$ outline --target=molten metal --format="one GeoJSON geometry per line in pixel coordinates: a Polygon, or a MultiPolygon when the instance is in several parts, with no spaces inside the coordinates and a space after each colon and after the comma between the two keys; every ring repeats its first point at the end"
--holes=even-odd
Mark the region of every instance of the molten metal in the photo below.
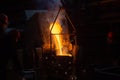
{"type": "MultiPolygon", "coordinates": [[[[55,55],[60,56],[73,56],[67,51],[69,50],[67,46],[65,46],[65,43],[63,46],[64,41],[63,43],[64,39],[63,41],[63,36],[64,36],[66,35],[61,35],[62,31],[62,28],[59,22],[56,22],[53,27],[53,29],[52,26],[53,24],[50,25],[50,28],[52,34],[53,34],[52,38],[54,42],[55,48],[55,49],[57,52],[57,54],[55,55]],[[52,28],[52,31],[51,29],[52,28]]],[[[66,43],[67,45],[67,42],[66,43]]]]}

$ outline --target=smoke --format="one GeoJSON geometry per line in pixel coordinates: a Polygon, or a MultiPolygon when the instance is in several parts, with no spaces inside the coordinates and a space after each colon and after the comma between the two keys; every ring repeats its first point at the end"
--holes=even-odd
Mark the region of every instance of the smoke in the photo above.
{"type": "Polygon", "coordinates": [[[43,15],[41,16],[40,17],[40,21],[39,19],[40,24],[41,32],[43,36],[44,46],[43,44],[44,48],[45,48],[49,49],[50,47],[50,34],[51,36],[50,32],[50,28],[49,28],[52,23],[53,25],[53,21],[54,22],[56,17],[58,18],[56,20],[57,24],[58,22],[62,28],[63,33],[64,32],[68,32],[66,28],[65,21],[66,23],[65,18],[64,10],[62,10],[59,12],[60,7],[62,6],[61,0],[37,0],[38,8],[42,7],[43,8],[46,10],[48,11],[46,12],[42,13],[38,13],[43,15]],[[59,14],[57,17],[58,12],[60,13],[59,14]]]}
{"type": "Polygon", "coordinates": [[[49,0],[48,3],[48,9],[51,10],[58,10],[62,4],[61,4],[60,0],[49,0]]]}
{"type": "Polygon", "coordinates": [[[59,9],[60,5],[61,7],[62,5],[60,0],[36,0],[36,8],[39,9],[54,10],[55,10],[59,9]]]}

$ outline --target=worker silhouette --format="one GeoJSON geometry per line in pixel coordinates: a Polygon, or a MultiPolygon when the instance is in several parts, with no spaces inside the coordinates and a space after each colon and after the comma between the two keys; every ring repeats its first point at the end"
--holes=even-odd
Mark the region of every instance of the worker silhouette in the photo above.
{"type": "Polygon", "coordinates": [[[17,30],[14,29],[12,30],[7,31],[8,23],[8,16],[2,13],[1,15],[0,13],[0,79],[3,80],[7,80],[7,73],[8,63],[11,59],[12,61],[15,65],[17,73],[18,71],[20,74],[22,69],[20,63],[18,59],[18,57],[16,53],[17,44],[18,38],[19,37],[18,34],[17,30]]]}

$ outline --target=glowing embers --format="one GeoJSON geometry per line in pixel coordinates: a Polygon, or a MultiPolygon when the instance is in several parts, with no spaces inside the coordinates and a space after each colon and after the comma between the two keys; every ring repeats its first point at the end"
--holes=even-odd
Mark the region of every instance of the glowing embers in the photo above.
{"type": "Polygon", "coordinates": [[[71,52],[70,51],[72,50],[72,46],[69,40],[69,35],[68,34],[64,34],[62,33],[63,29],[60,23],[59,22],[55,22],[55,24],[51,23],[50,28],[52,36],[51,35],[52,43],[52,48],[55,48],[56,54],[58,56],[72,56],[71,52]]]}

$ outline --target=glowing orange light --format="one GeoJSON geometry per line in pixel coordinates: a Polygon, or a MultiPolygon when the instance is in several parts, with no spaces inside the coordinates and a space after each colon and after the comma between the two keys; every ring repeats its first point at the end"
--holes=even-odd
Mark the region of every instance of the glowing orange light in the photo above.
{"type": "Polygon", "coordinates": [[[53,35],[52,39],[54,40],[55,48],[57,49],[54,49],[58,52],[57,53],[56,55],[61,56],[72,56],[72,55],[68,53],[68,48],[63,45],[63,37],[61,37],[65,35],[61,35],[62,31],[62,29],[61,25],[57,22],[56,22],[53,27],[52,26],[53,24],[50,25],[50,27],[51,32],[53,35]],[[52,29],[51,31],[51,27],[52,29]]]}

